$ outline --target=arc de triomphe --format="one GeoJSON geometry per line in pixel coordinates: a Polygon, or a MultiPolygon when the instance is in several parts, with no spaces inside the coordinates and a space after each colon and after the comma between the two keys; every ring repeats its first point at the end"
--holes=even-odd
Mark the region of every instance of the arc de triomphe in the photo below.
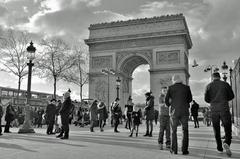
{"type": "MultiPolygon", "coordinates": [[[[170,15],[158,17],[138,19],[97,24],[90,25],[89,29],[90,33],[89,38],[84,41],[89,47],[90,58],[89,69],[89,98],[104,100],[108,106],[108,96],[109,98],[110,103],[117,97],[116,86],[116,77],[120,77],[121,81],[119,96],[121,106],[123,107],[127,100],[128,96],[132,94],[132,72],[140,65],[145,64],[149,64],[150,68],[149,70],[150,74],[150,89],[155,97],[158,97],[162,86],[167,86],[171,84],[171,78],[173,74],[179,74],[184,80],[184,82],[188,84],[189,77],[188,64],[188,60],[189,50],[192,46],[192,42],[189,33],[185,18],[182,14],[170,15]],[[116,72],[115,76],[110,75],[108,83],[108,77],[102,73],[102,69],[112,69],[116,72]],[[108,89],[110,90],[108,95],[108,89]]],[[[157,98],[155,98],[155,105],[157,105],[157,98]]],[[[133,102],[138,103],[138,100],[133,102]]]]}

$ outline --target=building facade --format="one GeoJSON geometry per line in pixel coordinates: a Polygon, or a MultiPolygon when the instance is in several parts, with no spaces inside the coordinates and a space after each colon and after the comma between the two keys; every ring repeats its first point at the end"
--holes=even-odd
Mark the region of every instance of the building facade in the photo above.
{"type": "Polygon", "coordinates": [[[231,74],[231,83],[233,91],[234,91],[235,97],[230,104],[232,105],[233,122],[234,124],[233,130],[236,134],[236,135],[240,137],[240,58],[237,60],[236,60],[234,68],[231,74]]]}
{"type": "MultiPolygon", "coordinates": [[[[129,96],[132,95],[132,74],[137,67],[141,65],[149,65],[150,81],[150,89],[155,97],[159,96],[162,87],[172,84],[171,79],[172,75],[179,74],[187,85],[189,79],[188,62],[189,50],[192,46],[192,43],[185,18],[181,13],[177,15],[169,15],[158,17],[146,18],[97,24],[90,25],[89,30],[89,38],[84,41],[89,47],[90,60],[89,67],[89,98],[98,99],[103,101],[109,105],[117,96],[116,85],[115,83],[117,78],[121,78],[121,83],[119,90],[120,105],[122,106],[126,103],[129,96]],[[111,70],[115,71],[115,75],[105,76],[102,72],[103,69],[111,70]]],[[[157,97],[155,102],[157,105],[157,97]]]]}

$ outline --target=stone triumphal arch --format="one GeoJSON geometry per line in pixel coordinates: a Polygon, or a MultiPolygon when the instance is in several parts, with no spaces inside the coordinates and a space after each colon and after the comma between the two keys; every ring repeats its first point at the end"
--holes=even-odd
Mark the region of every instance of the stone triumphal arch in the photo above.
{"type": "Polygon", "coordinates": [[[189,75],[188,66],[188,57],[189,53],[188,51],[192,46],[191,40],[185,18],[182,14],[170,15],[150,18],[136,19],[125,21],[120,21],[90,25],[89,29],[90,33],[89,38],[84,41],[89,47],[90,58],[89,73],[89,98],[104,100],[108,105],[108,96],[111,103],[117,96],[116,87],[116,76],[121,78],[120,94],[119,92],[120,102],[122,106],[126,103],[128,96],[132,94],[132,74],[135,68],[143,64],[149,64],[150,68],[149,70],[150,74],[150,89],[153,93],[154,96],[158,96],[162,86],[167,86],[171,84],[171,78],[173,74],[179,74],[184,80],[184,82],[188,84],[189,75]],[[111,75],[107,76],[102,73],[102,69],[115,70],[115,75],[111,75]]]}

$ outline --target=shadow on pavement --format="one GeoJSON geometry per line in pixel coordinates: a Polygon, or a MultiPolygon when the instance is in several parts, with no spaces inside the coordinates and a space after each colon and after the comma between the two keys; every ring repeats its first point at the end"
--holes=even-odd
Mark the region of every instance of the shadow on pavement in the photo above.
{"type": "Polygon", "coordinates": [[[21,150],[29,152],[38,152],[33,150],[27,149],[19,145],[6,143],[0,143],[0,147],[10,149],[14,149],[21,150]]]}

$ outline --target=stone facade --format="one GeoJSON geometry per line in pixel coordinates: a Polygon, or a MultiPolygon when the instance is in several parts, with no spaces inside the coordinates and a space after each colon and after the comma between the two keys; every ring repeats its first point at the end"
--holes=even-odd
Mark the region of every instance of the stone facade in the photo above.
{"type": "MultiPolygon", "coordinates": [[[[90,33],[89,39],[85,39],[85,43],[89,46],[90,56],[90,64],[89,73],[90,77],[89,88],[89,98],[100,99],[105,101],[109,100],[112,102],[116,97],[116,78],[121,77],[120,96],[120,103],[122,106],[126,103],[128,96],[132,94],[132,73],[139,65],[146,64],[150,64],[150,88],[154,96],[158,97],[162,86],[167,86],[171,84],[171,78],[173,74],[179,74],[184,79],[185,83],[188,83],[189,76],[188,69],[188,51],[192,46],[192,44],[185,18],[182,14],[177,15],[165,16],[149,18],[137,19],[126,21],[120,21],[108,23],[94,24],[89,27],[90,33]],[[114,69],[116,73],[115,76],[105,76],[100,71],[105,68],[110,69],[114,69]],[[107,79],[109,77],[109,83],[107,79]]],[[[155,103],[158,104],[156,99],[155,103]]]]}
{"type": "Polygon", "coordinates": [[[234,131],[236,135],[240,137],[240,58],[237,60],[236,61],[235,66],[232,72],[231,79],[230,81],[232,86],[233,92],[234,90],[235,97],[230,104],[232,107],[233,120],[234,124],[233,131],[234,131]]]}

